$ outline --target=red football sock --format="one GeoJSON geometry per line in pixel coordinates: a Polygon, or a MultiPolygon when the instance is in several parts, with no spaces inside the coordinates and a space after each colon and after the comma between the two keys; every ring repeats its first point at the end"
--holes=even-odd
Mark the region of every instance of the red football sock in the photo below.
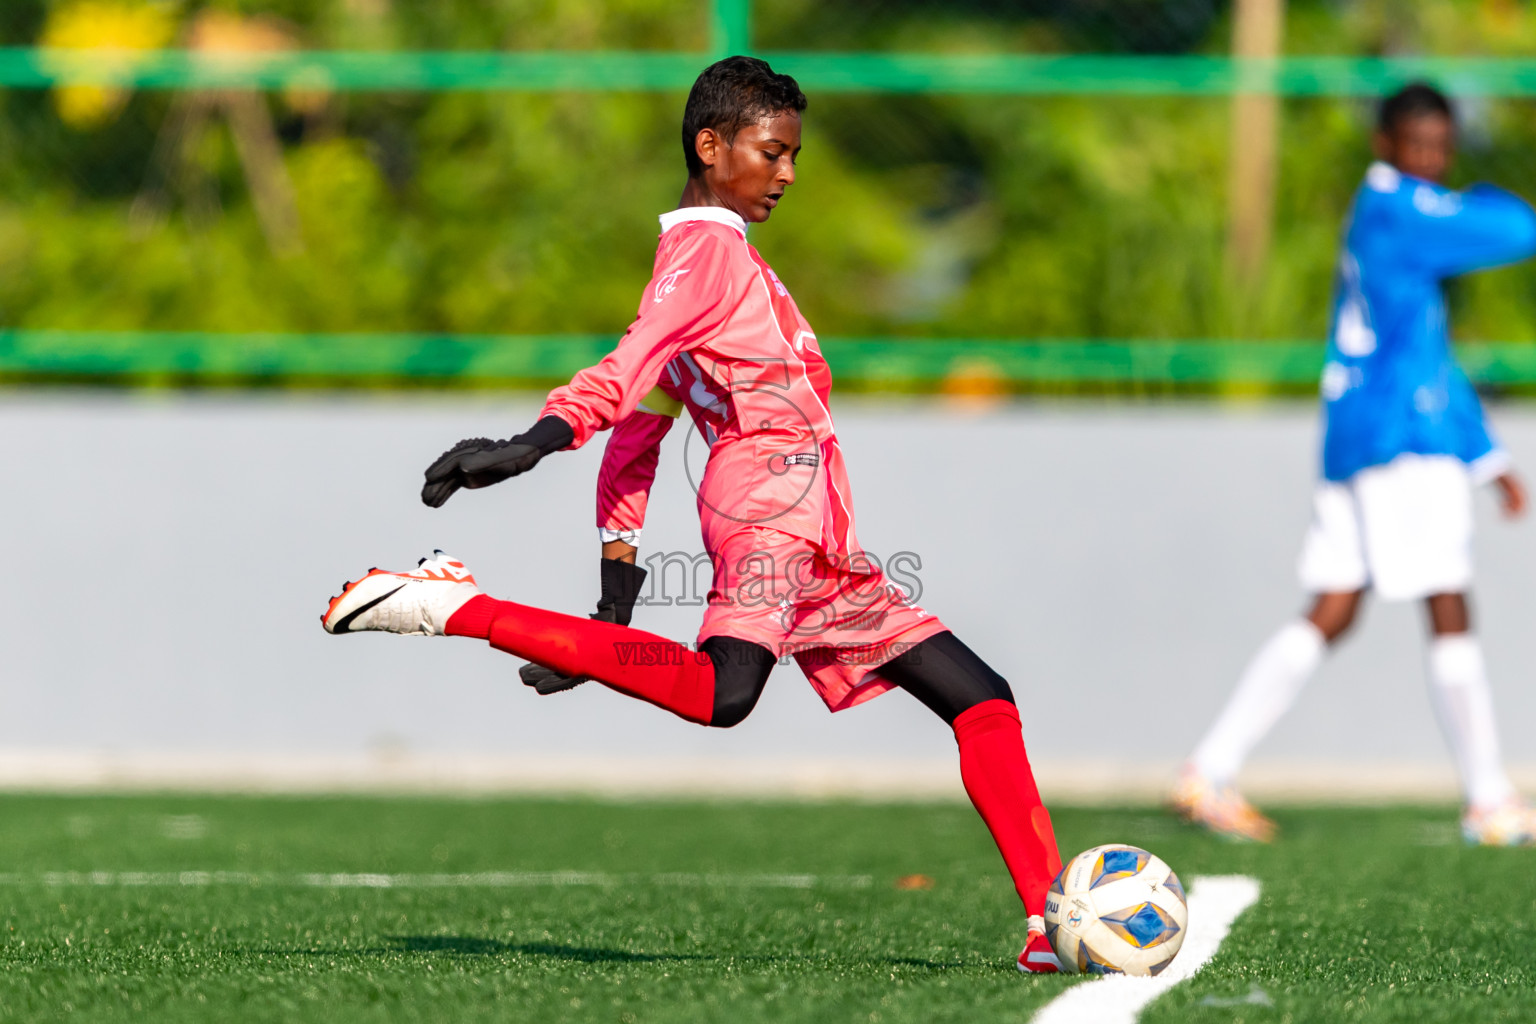
{"type": "Polygon", "coordinates": [[[488,639],[490,635],[490,628],[496,612],[497,601],[484,594],[479,594],[468,601],[451,616],[445,627],[445,634],[451,636],[465,636],[481,639],[488,639]]]}
{"type": "Polygon", "coordinates": [[[714,701],[714,668],[709,656],[656,635],[609,623],[558,613],[478,595],[455,612],[446,625],[446,633],[488,639],[493,647],[548,667],[566,675],[588,677],[629,695],[652,703],[691,721],[707,725],[712,716],[714,701]]]}
{"type": "Polygon", "coordinates": [[[962,781],[970,798],[992,834],[1029,915],[1043,915],[1047,889],[1062,866],[1048,812],[1043,805],[1025,752],[1018,709],[1009,700],[993,699],[971,707],[956,718],[953,726],[959,748],[962,781]]]}

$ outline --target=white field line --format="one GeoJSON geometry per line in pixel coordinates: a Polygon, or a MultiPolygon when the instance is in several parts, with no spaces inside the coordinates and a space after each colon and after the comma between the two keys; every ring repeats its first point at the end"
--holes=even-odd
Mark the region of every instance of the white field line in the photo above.
{"type": "Polygon", "coordinates": [[[867,888],[873,883],[870,875],[822,876],[810,874],[765,874],[747,875],[668,873],[646,874],[612,874],[571,871],[549,872],[490,872],[454,874],[323,873],[267,874],[245,872],[188,870],[168,872],[59,871],[34,874],[0,873],[0,887],[32,886],[169,887],[200,887],[221,886],[311,888],[491,888],[608,887],[643,885],[684,888],[799,889],[828,888],[852,889],[867,888]]]}
{"type": "Polygon", "coordinates": [[[1188,898],[1190,930],[1175,961],[1158,977],[1110,976],[1077,984],[1048,1004],[1033,1018],[1031,1024],[1133,1024],[1143,1007],[1201,969],[1215,954],[1237,917],[1260,898],[1259,881],[1247,876],[1205,876],[1192,879],[1188,898]]]}

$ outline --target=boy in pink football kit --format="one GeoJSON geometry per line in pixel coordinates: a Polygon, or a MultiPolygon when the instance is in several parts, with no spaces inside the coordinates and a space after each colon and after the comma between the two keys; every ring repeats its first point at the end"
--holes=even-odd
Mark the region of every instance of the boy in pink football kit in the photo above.
{"type": "Polygon", "coordinates": [[[690,175],[678,209],[663,215],[654,271],[633,324],[611,354],[550,394],[535,426],[508,441],[466,440],[449,450],[427,470],[422,500],[436,508],[460,488],[481,488],[531,470],[546,454],[582,446],[600,431],[611,430],[598,484],[602,598],[591,620],[498,600],[480,593],[465,565],[440,552],[411,572],[372,571],[333,599],[322,620],[333,634],[368,630],[476,637],[528,661],[523,678],[545,694],[590,679],[706,726],[733,727],[751,713],[778,658],[791,653],[832,712],[898,687],[910,692],[954,728],[964,786],[995,839],[1029,917],[1019,970],[1051,973],[1059,968],[1044,934],[1044,897],[1061,861],[1025,752],[1019,715],[1007,683],[932,615],[912,604],[862,552],[856,539],[851,491],[829,407],[831,376],[812,330],[778,277],[746,239],[747,224],[766,221],[795,176],[805,98],[794,81],[755,59],[735,56],[707,68],[693,86],[684,115],[683,144],[690,175]],[[702,535],[715,572],[696,650],[627,626],[645,574],[634,562],[660,443],[683,408],[710,448],[697,489],[702,535]]]}

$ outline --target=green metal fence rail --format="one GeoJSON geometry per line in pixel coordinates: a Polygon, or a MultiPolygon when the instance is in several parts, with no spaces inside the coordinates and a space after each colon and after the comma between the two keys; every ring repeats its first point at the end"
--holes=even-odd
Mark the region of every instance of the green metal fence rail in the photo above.
{"type": "MultiPolygon", "coordinates": [[[[120,380],[125,382],[318,384],[551,385],[600,360],[616,341],[608,335],[535,335],[479,336],[395,333],[297,334],[35,330],[0,330],[0,379],[120,380]]],[[[827,339],[821,344],[842,389],[905,391],[938,388],[959,392],[1201,390],[1312,392],[1322,366],[1322,344],[1310,341],[891,339],[827,339]]],[[[1464,344],[1459,352],[1472,377],[1482,384],[1510,387],[1536,381],[1536,345],[1464,344]]]]}
{"type": "MultiPolygon", "coordinates": [[[[1288,96],[1378,96],[1391,87],[1420,77],[1436,80],[1461,96],[1536,97],[1536,59],[1410,58],[1375,59],[1310,57],[1252,60],[1202,56],[968,55],[766,52],[760,55],[816,92],[1036,95],[1224,96],[1236,93],[1273,93],[1288,96]]],[[[63,85],[119,85],[147,89],[174,89],[323,87],[340,91],[685,91],[714,54],[664,52],[312,52],[212,56],[177,50],[139,51],[0,48],[0,87],[37,89],[63,85]]]]}

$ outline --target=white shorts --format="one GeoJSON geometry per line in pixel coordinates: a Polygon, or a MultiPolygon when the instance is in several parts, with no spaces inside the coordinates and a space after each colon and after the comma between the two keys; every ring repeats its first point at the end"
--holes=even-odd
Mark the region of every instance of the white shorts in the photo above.
{"type": "Polygon", "coordinates": [[[1370,587],[1384,600],[1412,600],[1442,593],[1461,593],[1469,589],[1473,573],[1471,545],[1473,531],[1472,488],[1467,466],[1455,457],[1404,454],[1386,465],[1367,468],[1345,482],[1320,481],[1315,492],[1313,520],[1306,534],[1298,569],[1302,585],[1312,593],[1350,592],[1370,587]]]}

